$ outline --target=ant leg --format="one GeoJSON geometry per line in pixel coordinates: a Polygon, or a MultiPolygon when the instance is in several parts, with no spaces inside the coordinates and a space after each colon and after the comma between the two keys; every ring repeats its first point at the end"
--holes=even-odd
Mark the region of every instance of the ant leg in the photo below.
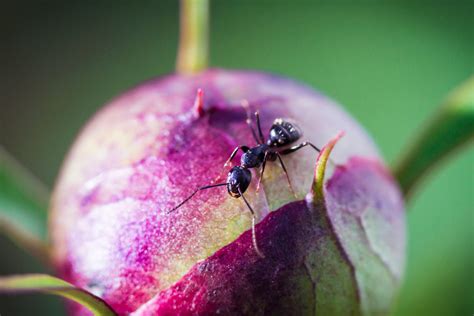
{"type": "Polygon", "coordinates": [[[222,183],[218,184],[214,184],[201,187],[200,187],[197,189],[189,196],[176,206],[174,207],[166,213],[170,213],[174,211],[183,205],[191,199],[197,192],[208,189],[227,185],[227,183],[222,183]]]}
{"type": "Polygon", "coordinates": [[[285,164],[283,163],[283,159],[282,159],[280,154],[278,153],[276,153],[277,156],[284,172],[286,176],[288,183],[290,189],[295,197],[296,199],[296,194],[294,190],[288,173],[285,164]]]}
{"type": "Polygon", "coordinates": [[[255,224],[255,220],[256,220],[254,211],[247,200],[244,196],[242,191],[238,187],[238,191],[245,203],[249,209],[252,215],[252,242],[256,252],[261,258],[265,258],[265,257],[258,247],[256,235],[255,224]]]}
{"type": "MultiPolygon", "coordinates": [[[[321,150],[313,144],[309,142],[305,141],[300,144],[278,152],[278,153],[282,155],[286,155],[294,152],[304,147],[309,145],[319,153],[321,150]]],[[[336,166],[335,162],[330,158],[329,157],[329,162],[332,166],[336,166]]]]}
{"type": "Polygon", "coordinates": [[[300,144],[278,152],[280,153],[278,154],[285,155],[286,155],[294,152],[304,147],[309,145],[310,146],[318,152],[322,151],[321,150],[310,142],[305,141],[300,144]]]}
{"type": "Polygon", "coordinates": [[[251,131],[254,138],[257,144],[260,144],[260,142],[254,129],[251,123],[251,117],[250,113],[249,104],[247,100],[243,100],[241,103],[241,104],[244,109],[246,113],[246,122],[251,131]]]}
{"type": "Polygon", "coordinates": [[[260,187],[261,182],[263,178],[265,167],[267,159],[268,152],[269,151],[265,152],[264,158],[262,163],[262,167],[260,173],[259,179],[257,185],[256,191],[258,192],[260,187]]]}
{"type": "Polygon", "coordinates": [[[250,149],[246,146],[237,146],[233,151],[230,156],[227,160],[223,166],[223,168],[217,176],[210,182],[213,183],[220,179],[225,169],[236,155],[239,149],[241,149],[244,153],[250,149]]]}
{"type": "Polygon", "coordinates": [[[229,163],[230,163],[237,153],[239,149],[243,151],[244,153],[248,151],[249,148],[246,146],[237,146],[233,151],[230,156],[227,160],[225,164],[224,163],[224,167],[227,167],[229,163]]]}
{"type": "Polygon", "coordinates": [[[265,143],[265,139],[263,135],[260,122],[260,118],[259,111],[256,111],[255,114],[257,125],[259,135],[261,143],[265,143]]]}

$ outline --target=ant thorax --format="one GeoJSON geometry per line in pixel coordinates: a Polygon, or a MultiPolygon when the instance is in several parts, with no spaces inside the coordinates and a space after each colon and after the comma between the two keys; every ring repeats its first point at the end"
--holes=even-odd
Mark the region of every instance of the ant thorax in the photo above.
{"type": "Polygon", "coordinates": [[[266,144],[260,144],[255,147],[251,148],[250,148],[242,154],[241,159],[241,163],[242,167],[247,168],[256,168],[260,167],[265,159],[265,155],[268,150],[269,150],[269,146],[266,144]]]}

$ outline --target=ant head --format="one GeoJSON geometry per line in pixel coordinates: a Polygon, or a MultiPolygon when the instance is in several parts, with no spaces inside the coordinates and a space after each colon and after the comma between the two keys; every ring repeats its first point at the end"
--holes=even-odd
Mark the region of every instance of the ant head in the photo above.
{"type": "Polygon", "coordinates": [[[302,135],[301,131],[295,123],[285,120],[281,118],[277,118],[273,123],[270,129],[269,138],[267,142],[268,145],[274,147],[282,147],[290,144],[294,142],[299,139],[302,135]]]}
{"type": "Polygon", "coordinates": [[[247,169],[240,166],[234,166],[228,174],[227,181],[227,186],[228,192],[232,197],[237,198],[241,196],[241,193],[245,192],[250,184],[252,176],[251,177],[251,172],[247,169]]]}

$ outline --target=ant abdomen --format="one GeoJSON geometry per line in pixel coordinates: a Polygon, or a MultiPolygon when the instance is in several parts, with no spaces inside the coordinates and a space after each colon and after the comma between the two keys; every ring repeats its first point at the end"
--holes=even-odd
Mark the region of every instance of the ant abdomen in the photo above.
{"type": "Polygon", "coordinates": [[[267,142],[269,146],[276,147],[282,147],[290,144],[294,142],[299,139],[302,135],[301,131],[297,125],[289,121],[281,119],[282,118],[277,118],[273,123],[270,129],[269,138],[267,142]]]}

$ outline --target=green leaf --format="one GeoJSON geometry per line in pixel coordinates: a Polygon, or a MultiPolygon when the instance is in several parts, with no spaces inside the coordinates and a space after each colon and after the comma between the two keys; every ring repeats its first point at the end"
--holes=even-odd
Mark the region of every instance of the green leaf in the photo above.
{"type": "Polygon", "coordinates": [[[419,182],[437,163],[461,146],[472,142],[474,135],[474,75],[462,85],[455,90],[442,104],[432,120],[426,126],[421,134],[416,139],[411,146],[397,162],[394,168],[394,173],[405,195],[409,197],[413,190],[419,182]]]}
{"type": "Polygon", "coordinates": [[[85,290],[78,288],[67,282],[60,279],[48,275],[38,274],[29,274],[27,275],[18,275],[0,278],[0,293],[19,293],[40,292],[58,295],[74,301],[89,309],[94,315],[117,315],[109,305],[100,298],[85,290]]]}
{"type": "Polygon", "coordinates": [[[19,245],[31,253],[43,259],[47,258],[46,236],[47,218],[48,192],[44,186],[30,173],[25,169],[16,161],[0,146],[0,232],[6,235],[19,245]]]}

